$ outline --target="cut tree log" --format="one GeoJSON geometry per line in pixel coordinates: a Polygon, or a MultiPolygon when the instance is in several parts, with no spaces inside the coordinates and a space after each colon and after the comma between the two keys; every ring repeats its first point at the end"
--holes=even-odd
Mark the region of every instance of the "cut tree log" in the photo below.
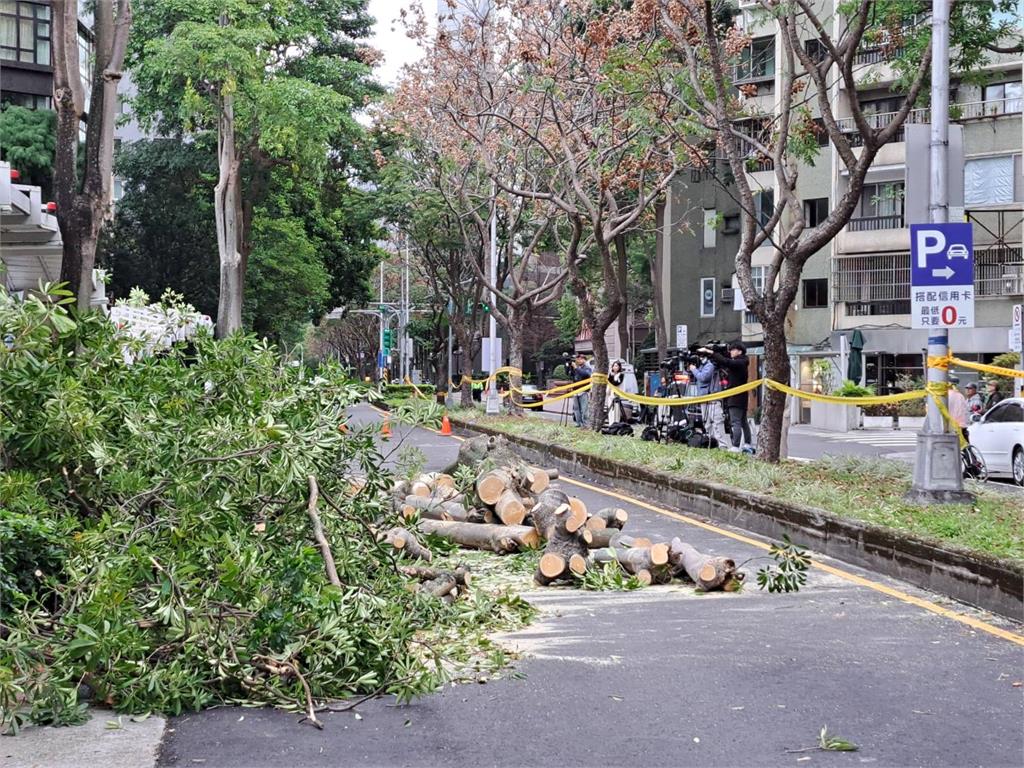
{"type": "Polygon", "coordinates": [[[525,526],[510,526],[448,521],[425,520],[421,519],[417,526],[422,533],[433,534],[454,542],[464,547],[491,551],[502,554],[538,547],[540,543],[540,537],[536,529],[525,526]]]}
{"type": "Polygon", "coordinates": [[[585,526],[591,530],[603,530],[607,528],[607,524],[603,517],[591,515],[587,519],[585,526]]]}
{"type": "Polygon", "coordinates": [[[513,490],[507,489],[502,494],[495,504],[494,509],[495,513],[504,525],[521,525],[527,513],[527,509],[522,500],[513,490]]]}
{"type": "Polygon", "coordinates": [[[430,581],[445,575],[449,575],[453,577],[457,585],[461,588],[468,588],[471,584],[471,574],[467,567],[463,566],[458,566],[452,571],[444,570],[422,566],[412,565],[399,566],[399,572],[409,577],[422,581],[430,581]]]}
{"type": "Polygon", "coordinates": [[[612,539],[620,532],[616,529],[606,528],[597,530],[588,528],[587,531],[590,535],[588,545],[591,549],[606,548],[612,546],[612,539]]]}
{"type": "Polygon", "coordinates": [[[623,528],[629,517],[628,513],[624,509],[615,507],[607,507],[599,510],[591,515],[590,520],[603,520],[606,527],[619,529],[623,528]]]}
{"type": "Polygon", "coordinates": [[[428,483],[421,480],[414,480],[411,484],[410,489],[410,493],[415,496],[426,498],[432,497],[433,489],[428,483]]]}
{"type": "Polygon", "coordinates": [[[568,499],[569,501],[570,507],[574,513],[582,513],[584,521],[587,519],[587,508],[584,502],[577,497],[573,496],[568,499]]]}
{"type": "Polygon", "coordinates": [[[546,471],[535,467],[531,467],[532,477],[529,490],[534,494],[539,494],[545,491],[550,486],[551,479],[546,471]]]}
{"type": "Polygon", "coordinates": [[[385,532],[381,537],[382,540],[392,545],[395,549],[405,553],[411,557],[424,560],[428,562],[432,561],[432,555],[431,551],[421,544],[414,534],[404,528],[398,527],[394,527],[385,532]]]}
{"type": "Polygon", "coordinates": [[[644,537],[633,537],[613,528],[610,540],[610,546],[618,548],[642,548],[651,546],[653,543],[651,539],[644,537]]]}
{"type": "Polygon", "coordinates": [[[484,518],[483,514],[474,509],[468,509],[462,504],[455,502],[443,501],[415,496],[408,496],[402,501],[399,511],[407,520],[418,513],[423,518],[439,520],[451,520],[463,522],[483,522],[484,518]]]}
{"type": "Polygon", "coordinates": [[[488,471],[478,477],[476,484],[477,495],[482,502],[489,505],[495,505],[505,492],[513,488],[513,479],[511,473],[505,469],[501,468],[488,471]]]}
{"type": "Polygon", "coordinates": [[[584,574],[589,548],[584,536],[580,531],[585,514],[575,513],[571,509],[568,496],[561,491],[549,489],[538,496],[537,504],[532,508],[531,513],[535,528],[547,541],[542,562],[544,567],[538,567],[534,580],[539,584],[546,585],[556,580],[584,574]]]}
{"type": "Polygon", "coordinates": [[[591,557],[594,562],[618,562],[627,573],[637,576],[647,584],[651,583],[656,580],[665,581],[671,579],[671,570],[668,564],[669,558],[669,544],[658,544],[648,547],[626,549],[614,548],[600,549],[591,551],[591,557]]]}
{"type": "Polygon", "coordinates": [[[674,575],[687,574],[696,586],[704,591],[710,591],[720,589],[732,589],[736,587],[736,582],[742,582],[745,575],[741,572],[737,572],[735,563],[732,559],[707,555],[700,552],[677,537],[670,542],[669,549],[670,567],[674,575]]]}

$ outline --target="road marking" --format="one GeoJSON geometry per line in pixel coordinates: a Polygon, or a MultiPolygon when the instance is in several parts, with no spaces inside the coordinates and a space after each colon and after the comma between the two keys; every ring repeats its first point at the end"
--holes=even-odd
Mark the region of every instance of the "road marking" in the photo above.
{"type": "MultiPolygon", "coordinates": [[[[975,629],[1024,647],[1024,636],[998,627],[973,617],[968,616],[886,585],[812,559],[813,567],[862,587],[868,588],[946,618],[959,622],[975,629]]],[[[634,505],[693,526],[739,541],[760,549],[767,550],[771,547],[760,541],[678,513],[652,505],[639,499],[561,475],[560,480],[634,505]]],[[[449,436],[461,442],[467,439],[457,435],[449,436]]],[[[422,427],[439,435],[438,430],[422,427]]],[[[381,414],[387,413],[371,406],[381,414]]]]}
{"type": "MultiPolygon", "coordinates": [[[[820,562],[812,559],[812,566],[825,572],[861,586],[869,588],[936,614],[956,621],[1024,647],[1024,636],[1001,628],[970,616],[962,614],[929,601],[906,593],[897,589],[820,562]]],[[[765,550],[770,549],[769,545],[751,538],[650,504],[635,498],[566,477],[562,475],[560,479],[571,484],[624,501],[665,516],[765,550]]]]}

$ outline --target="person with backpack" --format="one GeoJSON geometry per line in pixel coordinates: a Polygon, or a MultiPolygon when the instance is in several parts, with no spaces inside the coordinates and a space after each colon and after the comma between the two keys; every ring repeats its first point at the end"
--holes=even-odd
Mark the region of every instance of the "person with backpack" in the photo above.
{"type": "MultiPolygon", "coordinates": [[[[728,357],[706,348],[697,350],[709,357],[725,374],[725,389],[732,389],[748,383],[748,359],[745,345],[736,339],[727,346],[728,357]]],[[[750,427],[747,417],[747,408],[748,394],[744,392],[731,395],[725,399],[724,405],[728,410],[731,432],[732,452],[741,452],[741,445],[751,447],[752,440],[750,427]]]]}

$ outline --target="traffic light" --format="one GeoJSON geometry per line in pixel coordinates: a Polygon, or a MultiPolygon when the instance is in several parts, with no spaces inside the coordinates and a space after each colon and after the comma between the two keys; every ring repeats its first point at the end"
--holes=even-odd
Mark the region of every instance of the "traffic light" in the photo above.
{"type": "Polygon", "coordinates": [[[383,332],[383,348],[385,352],[388,352],[392,347],[393,338],[391,329],[385,329],[383,332]]]}

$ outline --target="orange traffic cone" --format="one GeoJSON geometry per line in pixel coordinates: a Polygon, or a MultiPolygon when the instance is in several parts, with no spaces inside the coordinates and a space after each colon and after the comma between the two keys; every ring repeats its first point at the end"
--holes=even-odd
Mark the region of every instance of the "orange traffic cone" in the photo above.
{"type": "Polygon", "coordinates": [[[386,416],[382,424],[381,433],[382,437],[391,437],[392,434],[391,431],[388,418],[386,416]]]}
{"type": "Polygon", "coordinates": [[[448,436],[452,434],[451,424],[447,413],[445,413],[442,418],[440,434],[444,436],[448,436]]]}

